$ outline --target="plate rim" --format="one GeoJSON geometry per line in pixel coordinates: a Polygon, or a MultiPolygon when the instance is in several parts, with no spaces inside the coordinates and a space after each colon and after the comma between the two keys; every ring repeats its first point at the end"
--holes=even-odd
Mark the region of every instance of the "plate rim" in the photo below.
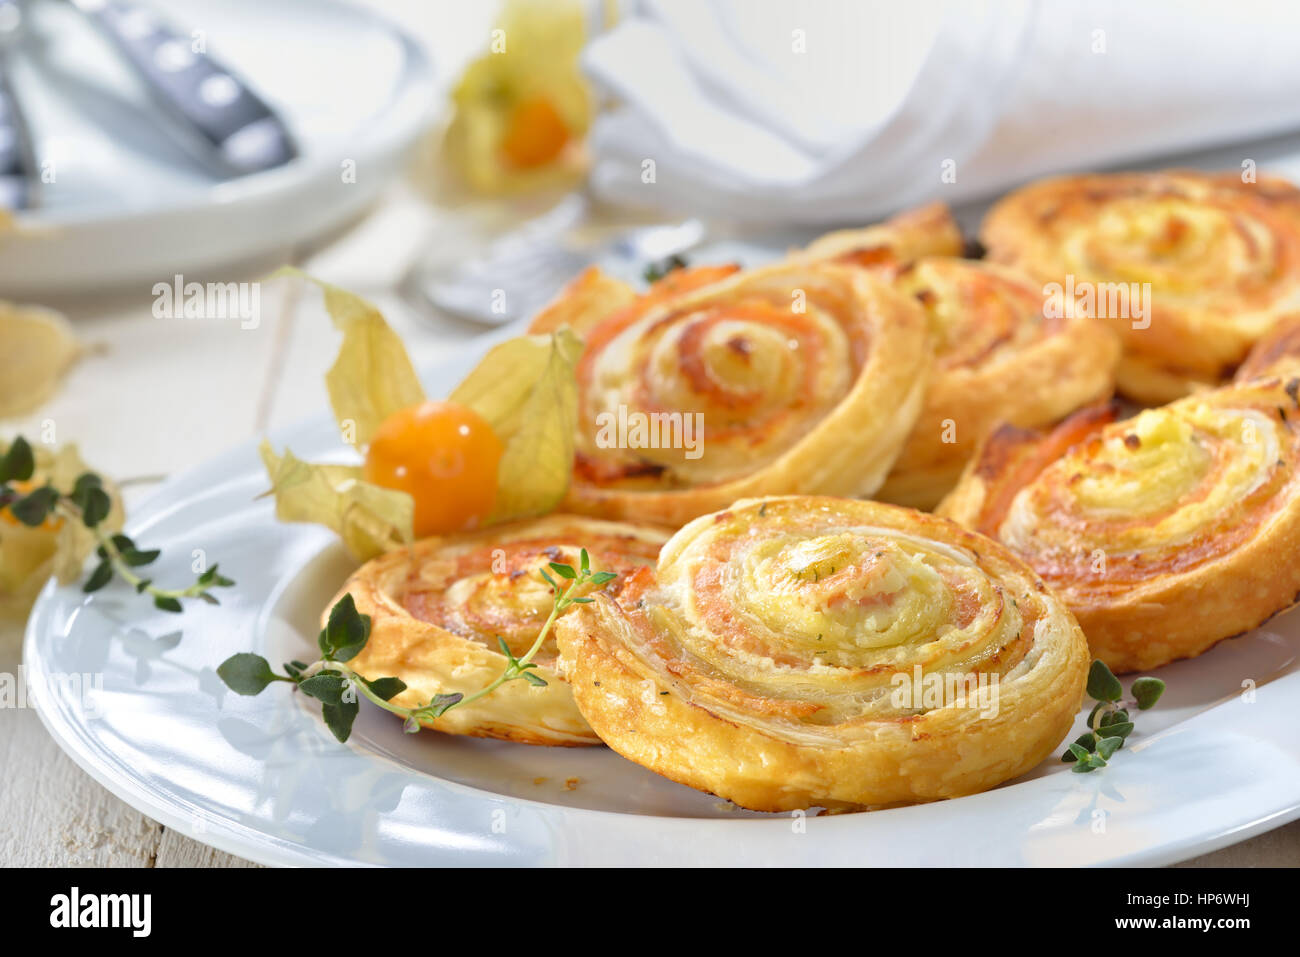
{"type": "MultiPolygon", "coordinates": [[[[103,787],[142,814],[193,839],[232,855],[272,866],[377,866],[377,862],[358,860],[287,839],[241,821],[204,817],[211,824],[198,834],[175,807],[182,797],[153,794],[125,763],[103,765],[98,754],[82,751],[79,735],[63,709],[48,708],[39,697],[33,702],[40,720],[62,751],[103,787]]],[[[788,832],[789,816],[779,815],[758,819],[689,818],[566,806],[484,790],[452,779],[440,778],[368,749],[349,744],[351,751],[485,802],[506,800],[535,807],[544,818],[559,823],[621,821],[629,835],[662,829],[696,831],[747,825],[757,836],[766,826],[765,844],[776,827],[788,832]]],[[[1218,820],[1169,839],[1145,838],[1130,851],[1091,862],[1087,866],[1154,866],[1171,864],[1234,844],[1300,818],[1300,788],[1286,797],[1279,793],[1269,808],[1247,819],[1218,820]]],[[[169,476],[134,508],[127,528],[134,531],[187,506],[198,486],[209,489],[247,474],[239,462],[256,460],[256,449],[263,437],[254,436],[169,476]]],[[[882,811],[817,818],[827,824],[818,842],[833,845],[858,832],[870,832],[885,815],[909,828],[901,819],[941,815],[959,805],[973,813],[978,804],[996,800],[1001,788],[962,798],[882,811]]],[[[43,587],[29,616],[22,645],[22,665],[39,680],[46,666],[39,649],[43,632],[54,632],[52,617],[60,608],[60,586],[52,579],[43,587]]],[[[419,366],[421,382],[436,382],[450,376],[457,363],[480,355],[501,339],[517,334],[525,323],[515,322],[449,348],[437,362],[419,366]]],[[[264,437],[274,444],[307,449],[328,437],[336,442],[336,425],[328,414],[320,413],[271,431],[264,437]]],[[[1223,701],[1145,739],[1143,748],[1198,722],[1207,724],[1202,742],[1227,744],[1250,727],[1233,731],[1231,716],[1214,715],[1223,701]]],[[[1122,781],[1143,782],[1142,762],[1128,761],[1115,764],[1106,772],[1122,781]]],[[[1285,683],[1300,687],[1300,670],[1291,670],[1259,687],[1285,683]]],[[[773,860],[775,866],[841,866],[836,863],[773,860]]],[[[926,863],[889,860],[882,863],[894,866],[934,866],[926,863]]],[[[478,863],[492,865],[512,863],[486,854],[478,863]]],[[[1021,783],[1027,785],[1060,779],[1059,773],[1021,783]]],[[[1290,716],[1300,715],[1300,695],[1294,695],[1290,716]]],[[[958,860],[947,866],[971,866],[958,860]]],[[[286,700],[275,707],[292,707],[286,700]]]]}

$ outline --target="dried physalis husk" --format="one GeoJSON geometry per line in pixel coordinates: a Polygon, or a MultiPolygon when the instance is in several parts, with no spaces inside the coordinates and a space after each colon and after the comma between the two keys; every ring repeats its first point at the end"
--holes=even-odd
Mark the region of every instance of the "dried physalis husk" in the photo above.
{"type": "Polygon", "coordinates": [[[450,396],[450,400],[470,407],[484,418],[505,446],[498,470],[498,490],[490,521],[497,522],[544,514],[555,509],[566,494],[572,471],[577,400],[575,367],[583,348],[580,340],[567,328],[551,334],[524,336],[508,340],[493,348],[450,396]]]}
{"type": "Polygon", "coordinates": [[[23,414],[41,405],[54,391],[64,373],[81,353],[81,348],[65,318],[57,312],[37,307],[22,306],[0,301],[0,418],[23,414]]]}
{"type": "MultiPolygon", "coordinates": [[[[27,527],[5,510],[0,512],[0,618],[20,618],[26,615],[42,586],[53,575],[66,585],[80,577],[86,558],[95,548],[95,535],[80,522],[69,522],[53,516],[37,527],[27,527]]],[[[73,444],[54,450],[39,446],[34,449],[36,468],[31,479],[15,485],[33,488],[49,483],[61,492],[71,492],[77,477],[89,470],[73,444]]],[[[104,486],[112,502],[111,511],[100,527],[110,533],[121,529],[125,517],[119,490],[106,480],[104,486]]]]}
{"type": "MultiPolygon", "coordinates": [[[[481,414],[505,446],[498,472],[498,495],[490,521],[494,523],[543,514],[554,509],[567,490],[572,467],[577,398],[574,368],[581,349],[581,342],[566,328],[553,333],[515,338],[495,346],[449,398],[481,414]]],[[[424,392],[400,337],[388,325],[377,308],[357,295],[319,282],[324,291],[326,309],[344,337],[337,357],[326,376],[327,390],[343,439],[362,452],[376,429],[390,414],[424,401],[424,392]]],[[[365,482],[360,465],[309,463],[286,451],[280,456],[265,442],[261,451],[280,520],[322,524],[338,533],[352,556],[363,561],[412,539],[413,501],[408,494],[365,482]]]]}
{"type": "Polygon", "coordinates": [[[593,116],[593,98],[578,62],[586,35],[584,6],[571,0],[508,0],[491,38],[491,49],[469,65],[451,94],[453,111],[444,142],[447,159],[471,188],[486,195],[550,188],[570,182],[584,172],[588,158],[582,143],[593,116]]]}

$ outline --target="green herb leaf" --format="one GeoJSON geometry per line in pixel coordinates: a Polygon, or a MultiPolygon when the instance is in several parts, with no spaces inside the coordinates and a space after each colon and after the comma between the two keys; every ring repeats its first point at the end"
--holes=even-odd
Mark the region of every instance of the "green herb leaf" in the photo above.
{"type": "Polygon", "coordinates": [[[173,613],[179,613],[183,612],[183,608],[180,602],[176,598],[164,595],[156,595],[154,599],[154,604],[157,609],[173,613]]]}
{"type": "Polygon", "coordinates": [[[30,445],[22,436],[16,436],[10,444],[4,456],[0,458],[0,483],[12,481],[27,481],[33,476],[35,469],[35,463],[34,454],[30,445]]]}
{"type": "Polygon", "coordinates": [[[257,695],[276,679],[266,659],[253,653],[239,653],[228,658],[217,669],[217,674],[230,689],[240,695],[251,696],[257,695]]]}
{"type": "Polygon", "coordinates": [[[531,671],[525,670],[521,672],[521,677],[531,685],[539,687],[544,687],[549,683],[539,675],[531,671]]]}
{"type": "Polygon", "coordinates": [[[386,702],[406,690],[406,683],[395,677],[386,677],[369,681],[362,679],[374,694],[386,702]]]}
{"type": "Polygon", "coordinates": [[[500,651],[507,658],[508,664],[507,671],[512,673],[519,668],[519,661],[510,648],[508,644],[502,636],[497,635],[497,640],[500,651]]]}
{"type": "Polygon", "coordinates": [[[144,550],[130,549],[122,553],[123,559],[129,567],[142,567],[151,564],[161,555],[160,549],[144,550]]]}
{"type": "Polygon", "coordinates": [[[1156,704],[1164,692],[1165,684],[1161,679],[1150,677],[1142,677],[1135,680],[1131,687],[1131,691],[1137,703],[1139,710],[1148,710],[1156,704]]]}
{"type": "Polygon", "coordinates": [[[110,582],[113,576],[113,569],[110,562],[104,560],[97,565],[83,586],[83,593],[92,593],[102,588],[110,582]]]}
{"type": "Polygon", "coordinates": [[[346,742],[350,736],[352,727],[359,710],[359,701],[355,698],[336,704],[322,704],[322,715],[327,726],[340,743],[346,742]]]}
{"type": "Polygon", "coordinates": [[[319,642],[322,651],[328,660],[346,662],[356,656],[367,645],[370,629],[370,617],[357,612],[354,600],[350,594],[344,595],[332,608],[325,628],[321,632],[319,642]]]}
{"type": "Polygon", "coordinates": [[[1123,693],[1122,685],[1105,663],[1099,660],[1094,660],[1091,665],[1087,681],[1087,692],[1090,696],[1099,701],[1118,701],[1123,693]]]}
{"type": "Polygon", "coordinates": [[[33,527],[41,525],[53,509],[59,497],[59,493],[51,486],[47,485],[35,489],[9,506],[10,513],[26,526],[33,527]]]}
{"type": "Polygon", "coordinates": [[[550,568],[563,578],[570,580],[576,579],[577,575],[570,565],[554,562],[548,564],[550,568]]]}
{"type": "Polygon", "coordinates": [[[420,713],[426,715],[430,718],[436,718],[441,716],[452,707],[460,702],[465,697],[460,692],[451,694],[439,694],[434,696],[427,705],[419,709],[420,713]]]}
{"type": "Polygon", "coordinates": [[[1100,730],[1102,734],[1123,739],[1133,732],[1134,728],[1134,723],[1119,721],[1111,724],[1103,724],[1100,730]]]}
{"type": "Polygon", "coordinates": [[[107,518],[112,508],[112,502],[107,492],[101,487],[91,487],[86,492],[84,504],[81,505],[82,521],[89,528],[94,528],[107,518]]]}
{"type": "Polygon", "coordinates": [[[1096,751],[1103,759],[1109,759],[1123,744],[1123,739],[1119,737],[1106,736],[1099,739],[1096,751]]]}
{"type": "Polygon", "coordinates": [[[1082,760],[1086,758],[1090,752],[1088,750],[1076,743],[1071,743],[1068,747],[1066,753],[1062,755],[1061,761],[1066,762],[1073,762],[1082,760]]]}
{"type": "Polygon", "coordinates": [[[322,671],[300,682],[299,687],[302,691],[310,696],[330,705],[339,705],[343,703],[344,695],[349,683],[347,679],[338,673],[326,671],[322,671]]]}

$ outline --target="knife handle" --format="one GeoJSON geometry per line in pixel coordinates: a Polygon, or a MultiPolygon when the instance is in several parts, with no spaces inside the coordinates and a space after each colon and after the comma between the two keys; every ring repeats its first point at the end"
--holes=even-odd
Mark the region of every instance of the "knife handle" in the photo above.
{"type": "Polygon", "coordinates": [[[0,70],[0,208],[23,209],[32,205],[35,199],[37,176],[29,131],[15,95],[6,75],[0,70]]]}
{"type": "Polygon", "coordinates": [[[175,31],[146,7],[127,0],[71,0],[74,4],[114,45],[137,73],[195,153],[224,173],[238,175],[269,169],[288,162],[298,155],[293,140],[283,122],[245,83],[200,49],[193,38],[175,31]]]}

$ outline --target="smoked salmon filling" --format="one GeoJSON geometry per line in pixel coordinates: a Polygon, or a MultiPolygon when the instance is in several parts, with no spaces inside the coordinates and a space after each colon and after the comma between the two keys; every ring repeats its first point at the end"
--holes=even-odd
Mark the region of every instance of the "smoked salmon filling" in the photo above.
{"type": "Polygon", "coordinates": [[[929,326],[919,305],[870,272],[842,265],[790,262],[734,274],[698,288],[644,297],[587,329],[577,372],[579,394],[574,478],[564,507],[579,513],[676,525],[747,495],[794,492],[868,495],[880,486],[920,411],[930,356],[929,326]]]}
{"type": "Polygon", "coordinates": [[[1293,603],[1300,588],[1300,567],[1294,559],[1300,546],[1300,379],[1264,378],[1197,394],[1118,422],[1115,406],[1085,410],[1046,433],[1004,427],[993,434],[938,512],[1015,550],[1057,592],[1076,615],[1095,654],[1117,672],[1154,668],[1173,660],[1199,655],[1219,641],[1255,627],[1293,603]]]}
{"type": "Polygon", "coordinates": [[[1121,335],[1125,348],[1118,375],[1120,390],[1137,401],[1158,404],[1228,379],[1253,345],[1285,315],[1300,309],[1300,190],[1285,181],[1267,177],[1245,183],[1238,173],[1214,174],[1175,172],[1072,176],[1041,181],[1011,193],[989,212],[980,234],[990,260],[1019,268],[1040,283],[1056,285],[1077,301],[1087,303],[1121,335]]]}
{"type": "Polygon", "coordinates": [[[617,595],[605,594],[557,623],[561,660],[579,708],[601,738],[622,755],[674,780],[757,810],[777,811],[811,807],[854,808],[932,800],[977,792],[1023,773],[1045,758],[1066,736],[1080,703],[1088,664],[1086,643],[1072,615],[1029,568],[1006,549],[936,517],[896,506],[848,499],[792,496],[745,500],[689,523],[666,543],[656,567],[635,572],[617,595]]]}
{"type": "MultiPolygon", "coordinates": [[[[351,594],[360,613],[371,616],[371,638],[350,665],[369,680],[390,676],[400,678],[408,688],[392,700],[401,707],[420,707],[439,694],[472,694],[494,681],[508,664],[498,642],[503,639],[514,656],[522,656],[536,639],[553,605],[553,593],[540,574],[552,561],[577,567],[580,549],[588,550],[592,570],[618,573],[601,593],[616,594],[633,571],[652,564],[669,533],[656,528],[563,515],[554,515],[471,533],[427,539],[389,552],[357,569],[339,592],[351,594]]],[[[522,681],[509,682],[479,700],[452,709],[425,726],[444,732],[551,745],[594,745],[601,744],[576,709],[569,686],[555,670],[557,649],[550,635],[534,659],[545,687],[522,681]]]]}

